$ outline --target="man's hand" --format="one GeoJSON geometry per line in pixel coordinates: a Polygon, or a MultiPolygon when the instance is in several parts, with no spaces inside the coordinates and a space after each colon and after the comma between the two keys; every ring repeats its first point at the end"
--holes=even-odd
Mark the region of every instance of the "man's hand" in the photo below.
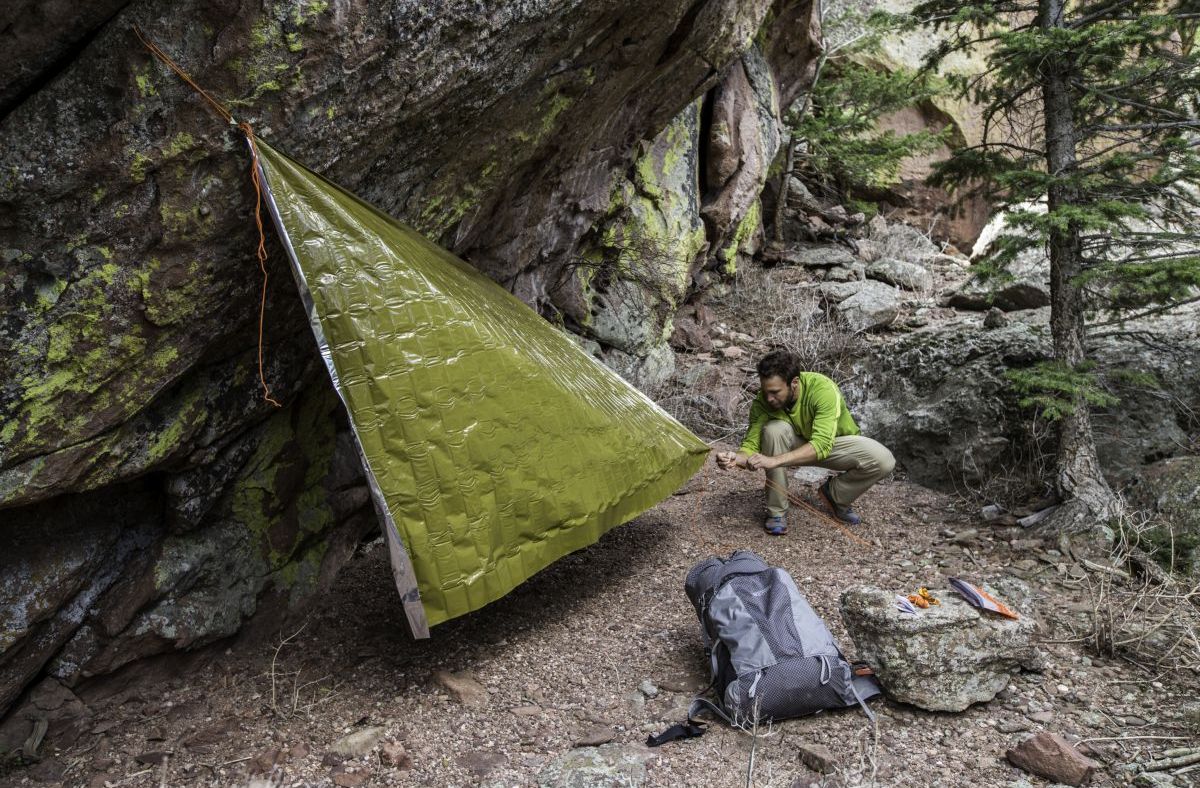
{"type": "Polygon", "coordinates": [[[740,466],[744,467],[744,458],[740,461],[737,452],[724,451],[726,452],[718,452],[715,456],[719,469],[727,470],[733,467],[740,466]]]}
{"type": "Polygon", "coordinates": [[[766,456],[756,453],[747,459],[747,466],[752,469],[757,470],[770,470],[775,468],[780,464],[777,457],[766,456]]]}

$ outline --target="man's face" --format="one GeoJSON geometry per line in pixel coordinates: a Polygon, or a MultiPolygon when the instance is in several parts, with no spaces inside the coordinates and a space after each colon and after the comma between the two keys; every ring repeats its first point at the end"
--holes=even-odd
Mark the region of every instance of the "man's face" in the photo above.
{"type": "Polygon", "coordinates": [[[767,404],[772,410],[786,410],[795,405],[798,385],[798,379],[794,379],[790,382],[786,382],[778,375],[760,379],[760,386],[767,404]]]}

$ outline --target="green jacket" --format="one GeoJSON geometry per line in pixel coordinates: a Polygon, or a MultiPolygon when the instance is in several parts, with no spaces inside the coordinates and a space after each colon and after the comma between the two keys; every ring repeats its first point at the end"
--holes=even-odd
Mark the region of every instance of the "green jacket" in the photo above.
{"type": "Polygon", "coordinates": [[[835,382],[826,376],[813,372],[800,372],[796,404],[789,410],[770,410],[761,389],[751,406],[748,429],[739,451],[750,456],[759,452],[762,429],[770,419],[789,421],[798,435],[812,445],[819,460],[826,460],[832,449],[834,438],[847,435],[858,435],[860,431],[846,405],[843,395],[835,382]]]}

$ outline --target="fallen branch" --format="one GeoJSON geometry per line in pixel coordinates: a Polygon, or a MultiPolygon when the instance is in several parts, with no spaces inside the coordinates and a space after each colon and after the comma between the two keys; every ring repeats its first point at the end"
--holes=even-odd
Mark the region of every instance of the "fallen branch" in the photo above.
{"type": "Polygon", "coordinates": [[[1194,764],[1200,764],[1200,749],[1194,749],[1188,754],[1147,763],[1143,767],[1143,771],[1150,772],[1186,766],[1190,766],[1194,764]]]}

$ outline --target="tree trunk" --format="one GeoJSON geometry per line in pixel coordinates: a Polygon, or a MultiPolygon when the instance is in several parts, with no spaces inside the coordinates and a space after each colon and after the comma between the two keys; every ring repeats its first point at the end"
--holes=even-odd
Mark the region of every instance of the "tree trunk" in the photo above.
{"type": "Polygon", "coordinates": [[[795,142],[790,131],[785,134],[784,140],[785,150],[785,162],[781,176],[774,220],[774,241],[777,246],[783,246],[783,224],[786,211],[790,179],[794,165],[794,152],[795,142]]]}
{"type": "MultiPolygon", "coordinates": [[[[1056,469],[1056,486],[1065,503],[1059,515],[1053,518],[1052,527],[1074,531],[1093,529],[1117,513],[1117,499],[1102,475],[1096,452],[1088,404],[1082,395],[1075,395],[1073,413],[1062,418],[1058,425],[1058,447],[1056,469]]],[[[1079,225],[1070,222],[1066,227],[1052,229],[1048,238],[1051,273],[1051,329],[1055,359],[1070,368],[1076,368],[1085,361],[1085,327],[1082,294],[1076,282],[1082,270],[1082,246],[1079,225]]],[[[1047,169],[1054,178],[1048,191],[1048,208],[1050,213],[1079,202],[1079,194],[1072,184],[1058,180],[1076,170],[1076,134],[1070,84],[1073,66],[1068,56],[1050,58],[1044,63],[1042,83],[1047,169]]],[[[1064,27],[1066,0],[1039,0],[1039,23],[1044,30],[1064,27]]]]}

